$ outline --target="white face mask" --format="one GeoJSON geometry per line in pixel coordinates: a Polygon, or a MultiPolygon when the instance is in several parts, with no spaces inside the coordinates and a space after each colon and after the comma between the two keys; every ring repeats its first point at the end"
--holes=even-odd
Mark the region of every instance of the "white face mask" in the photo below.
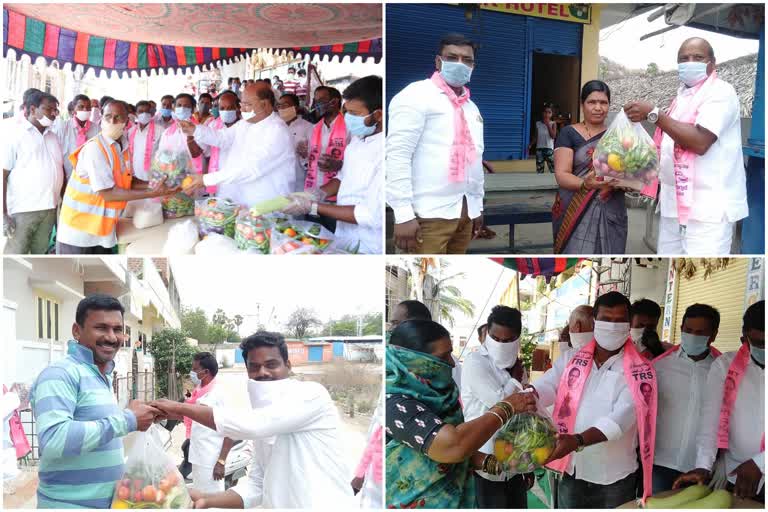
{"type": "Polygon", "coordinates": [[[101,125],[101,130],[103,135],[108,138],[113,140],[117,140],[121,138],[124,132],[125,127],[125,123],[119,124],[110,123],[105,120],[102,120],[101,125]]]}
{"type": "Polygon", "coordinates": [[[82,122],[84,122],[90,119],[91,113],[90,111],[76,111],[75,115],[78,120],[82,122]]]}
{"type": "Polygon", "coordinates": [[[591,332],[584,332],[578,333],[570,332],[569,335],[572,347],[578,350],[590,342],[591,342],[594,336],[594,333],[590,331],[591,332]]]}
{"type": "Polygon", "coordinates": [[[520,340],[519,338],[511,342],[501,343],[488,336],[484,344],[489,353],[491,359],[498,368],[505,369],[512,367],[517,362],[520,346],[520,340]]]}
{"type": "Polygon", "coordinates": [[[49,127],[53,124],[53,120],[44,115],[43,116],[43,117],[38,120],[41,126],[45,127],[49,127]]]}
{"type": "Polygon", "coordinates": [[[641,341],[642,336],[645,329],[641,327],[642,328],[630,328],[630,337],[639,351],[643,345],[641,341]]]}
{"type": "Polygon", "coordinates": [[[617,350],[623,346],[629,336],[630,326],[629,322],[609,322],[595,320],[594,336],[598,344],[604,349],[609,351],[613,351],[617,350]]]}
{"type": "Polygon", "coordinates": [[[241,114],[242,119],[246,121],[247,121],[253,118],[256,114],[257,113],[253,112],[242,111],[241,114]]]}
{"type": "Polygon", "coordinates": [[[285,394],[287,385],[290,385],[291,379],[286,379],[267,381],[257,381],[250,379],[248,381],[248,392],[251,405],[254,409],[268,406],[285,394]]]}
{"type": "Polygon", "coordinates": [[[146,113],[142,113],[138,114],[137,119],[139,123],[140,124],[145,125],[149,123],[150,122],[152,118],[152,114],[148,113],[144,112],[146,113]]]}
{"type": "Polygon", "coordinates": [[[558,342],[559,353],[561,354],[564,353],[570,349],[570,348],[567,342],[558,342]]]}
{"type": "Polygon", "coordinates": [[[704,62],[683,62],[678,64],[679,79],[688,87],[692,87],[707,78],[707,67],[708,63],[704,62]]]}

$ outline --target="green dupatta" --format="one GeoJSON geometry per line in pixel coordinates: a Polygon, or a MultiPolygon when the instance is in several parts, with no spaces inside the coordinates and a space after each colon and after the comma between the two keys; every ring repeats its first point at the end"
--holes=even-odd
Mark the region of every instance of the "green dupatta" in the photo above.
{"type": "MultiPolygon", "coordinates": [[[[386,503],[388,508],[424,508],[451,509],[476,508],[474,481],[469,459],[456,464],[443,464],[434,461],[419,450],[393,439],[386,444],[386,503]]],[[[405,395],[421,402],[446,423],[456,425],[463,423],[464,419],[459,399],[459,392],[453,379],[450,365],[432,355],[390,345],[386,349],[386,395],[405,395]]]]}

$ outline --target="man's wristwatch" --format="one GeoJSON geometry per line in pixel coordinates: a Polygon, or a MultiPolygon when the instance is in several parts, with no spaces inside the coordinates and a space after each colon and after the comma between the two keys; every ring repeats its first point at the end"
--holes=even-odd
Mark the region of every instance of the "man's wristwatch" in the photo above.
{"type": "Polygon", "coordinates": [[[647,116],[648,121],[655,124],[657,123],[659,115],[659,109],[658,107],[654,107],[654,108],[647,116]]]}
{"type": "Polygon", "coordinates": [[[584,449],[585,445],[584,437],[580,434],[575,434],[574,436],[577,442],[577,447],[576,452],[580,452],[584,449]]]}
{"type": "Polygon", "coordinates": [[[311,216],[318,216],[318,204],[317,202],[313,202],[311,206],[310,212],[309,212],[311,216]]]}
{"type": "Polygon", "coordinates": [[[220,459],[217,460],[217,463],[222,465],[224,466],[226,465],[226,461],[225,460],[220,458],[220,459]]]}

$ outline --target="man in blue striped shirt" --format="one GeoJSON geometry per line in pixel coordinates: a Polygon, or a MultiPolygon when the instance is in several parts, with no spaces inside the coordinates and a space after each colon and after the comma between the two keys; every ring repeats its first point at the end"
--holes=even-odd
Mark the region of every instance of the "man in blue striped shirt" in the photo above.
{"type": "Polygon", "coordinates": [[[124,469],[123,443],[120,438],[136,430],[146,431],[161,412],[136,400],[130,402],[127,409],[121,410],[112,391],[114,359],[124,340],[123,325],[123,306],[112,296],[97,294],[83,299],[78,305],[72,330],[74,339],[68,343],[68,355],[42,371],[34,383],[31,393],[31,405],[38,426],[40,461],[37,497],[39,508],[109,508],[117,481],[122,477],[124,469]]]}

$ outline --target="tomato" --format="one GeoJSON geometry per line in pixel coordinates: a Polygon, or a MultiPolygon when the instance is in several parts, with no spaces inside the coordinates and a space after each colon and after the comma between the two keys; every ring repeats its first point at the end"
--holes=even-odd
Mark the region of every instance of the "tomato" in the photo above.
{"type": "Polygon", "coordinates": [[[157,493],[155,501],[158,503],[162,503],[164,502],[166,497],[166,493],[161,490],[157,492],[157,493]]]}
{"type": "Polygon", "coordinates": [[[136,491],[134,494],[134,502],[139,502],[143,501],[143,495],[141,491],[136,491]]]}
{"type": "Polygon", "coordinates": [[[131,492],[129,487],[123,486],[125,485],[121,485],[119,486],[117,495],[120,500],[126,500],[130,499],[131,492]]]}
{"type": "Polygon", "coordinates": [[[291,237],[295,237],[297,234],[297,232],[291,228],[287,228],[284,232],[285,235],[291,237]]]}
{"type": "Polygon", "coordinates": [[[166,479],[169,483],[171,487],[174,487],[179,481],[177,474],[174,472],[170,472],[166,475],[166,479]]]}
{"type": "Polygon", "coordinates": [[[120,485],[130,488],[131,484],[131,480],[129,479],[123,479],[120,483],[120,485]]]}
{"type": "Polygon", "coordinates": [[[261,233],[257,233],[253,236],[253,240],[260,244],[264,242],[265,240],[265,238],[263,234],[261,233]]]}
{"type": "Polygon", "coordinates": [[[165,478],[159,481],[159,489],[163,492],[167,493],[172,487],[169,480],[165,478]]]}
{"type": "Polygon", "coordinates": [[[155,487],[152,485],[147,485],[142,491],[142,492],[144,500],[150,502],[155,501],[157,494],[155,487]]]}

